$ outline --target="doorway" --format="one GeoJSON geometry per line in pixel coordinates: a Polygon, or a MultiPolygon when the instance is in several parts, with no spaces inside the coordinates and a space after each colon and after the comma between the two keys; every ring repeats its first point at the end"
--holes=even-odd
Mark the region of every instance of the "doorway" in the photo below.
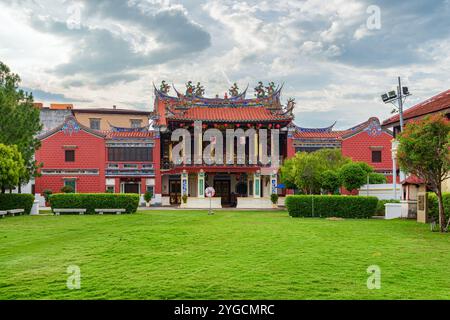
{"type": "Polygon", "coordinates": [[[231,200],[230,187],[231,184],[229,180],[215,180],[214,182],[214,186],[216,197],[221,197],[221,202],[223,206],[228,206],[231,204],[231,200]]]}
{"type": "Polygon", "coordinates": [[[176,180],[169,180],[169,192],[170,204],[173,205],[181,204],[181,183],[180,179],[176,180]]]}
{"type": "Polygon", "coordinates": [[[140,184],[136,183],[124,183],[123,186],[123,192],[126,193],[134,193],[139,194],[140,192],[140,184]]]}

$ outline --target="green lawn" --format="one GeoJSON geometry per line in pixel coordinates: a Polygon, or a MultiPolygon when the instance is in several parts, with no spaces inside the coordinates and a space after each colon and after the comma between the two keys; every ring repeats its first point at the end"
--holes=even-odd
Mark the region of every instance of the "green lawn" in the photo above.
{"type": "Polygon", "coordinates": [[[358,220],[333,221],[320,219],[291,219],[286,212],[255,212],[219,211],[213,216],[208,216],[205,211],[149,211],[131,215],[10,217],[0,220],[0,299],[256,299],[450,299],[450,235],[429,232],[428,226],[409,221],[358,220]],[[381,290],[368,290],[366,284],[367,274],[366,270],[369,265],[378,265],[381,269],[381,290]],[[68,265],[78,265],[81,269],[81,290],[68,290],[66,286],[68,265]]]}

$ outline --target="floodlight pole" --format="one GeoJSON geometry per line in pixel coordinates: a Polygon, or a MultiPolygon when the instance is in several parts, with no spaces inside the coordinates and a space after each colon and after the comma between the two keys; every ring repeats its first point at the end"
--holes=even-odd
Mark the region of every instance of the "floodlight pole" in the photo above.
{"type": "Polygon", "coordinates": [[[397,87],[398,95],[398,100],[399,114],[400,130],[402,133],[404,124],[403,121],[403,97],[402,92],[401,79],[399,75],[398,80],[398,89],[397,87]]]}

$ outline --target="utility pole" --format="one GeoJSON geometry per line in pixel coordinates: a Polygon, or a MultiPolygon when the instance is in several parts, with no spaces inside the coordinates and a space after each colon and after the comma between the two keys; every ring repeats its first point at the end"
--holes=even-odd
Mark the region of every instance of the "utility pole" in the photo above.
{"type": "MultiPolygon", "coordinates": [[[[402,87],[401,81],[401,77],[399,75],[398,80],[397,94],[395,91],[391,91],[382,95],[381,97],[384,103],[391,103],[398,109],[399,115],[400,132],[403,132],[404,123],[403,114],[403,103],[405,98],[411,95],[407,87],[402,87]],[[397,101],[397,103],[394,102],[397,101]]],[[[393,175],[393,180],[394,196],[395,200],[397,197],[397,174],[396,155],[398,142],[393,140],[392,145],[393,175]]],[[[393,112],[397,111],[395,107],[393,112]]],[[[400,172],[400,176],[402,176],[402,172],[400,172]]],[[[402,198],[402,194],[400,197],[402,198]]]]}

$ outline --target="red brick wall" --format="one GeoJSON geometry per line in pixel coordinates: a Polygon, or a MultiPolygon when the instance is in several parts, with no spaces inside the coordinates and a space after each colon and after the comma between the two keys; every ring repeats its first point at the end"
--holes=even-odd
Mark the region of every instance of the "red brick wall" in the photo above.
{"type": "Polygon", "coordinates": [[[36,153],[36,160],[44,164],[43,169],[99,169],[99,175],[46,175],[36,178],[36,193],[42,193],[43,190],[48,189],[58,193],[64,184],[63,178],[77,178],[76,184],[77,192],[83,193],[90,192],[105,192],[105,143],[103,138],[81,131],[69,135],[61,131],[41,141],[41,147],[36,153]],[[75,150],[75,162],[65,162],[65,150],[62,146],[78,146],[75,150]]]}
{"type": "MultiPolygon", "coordinates": [[[[363,131],[342,141],[342,151],[343,155],[351,158],[352,160],[365,162],[372,166],[376,170],[392,170],[391,146],[391,142],[393,138],[390,134],[383,132],[377,136],[370,136],[367,132],[363,131]],[[378,163],[372,163],[372,152],[371,147],[382,147],[382,162],[378,163]]],[[[388,177],[388,182],[392,181],[392,175],[388,177]]]]}

